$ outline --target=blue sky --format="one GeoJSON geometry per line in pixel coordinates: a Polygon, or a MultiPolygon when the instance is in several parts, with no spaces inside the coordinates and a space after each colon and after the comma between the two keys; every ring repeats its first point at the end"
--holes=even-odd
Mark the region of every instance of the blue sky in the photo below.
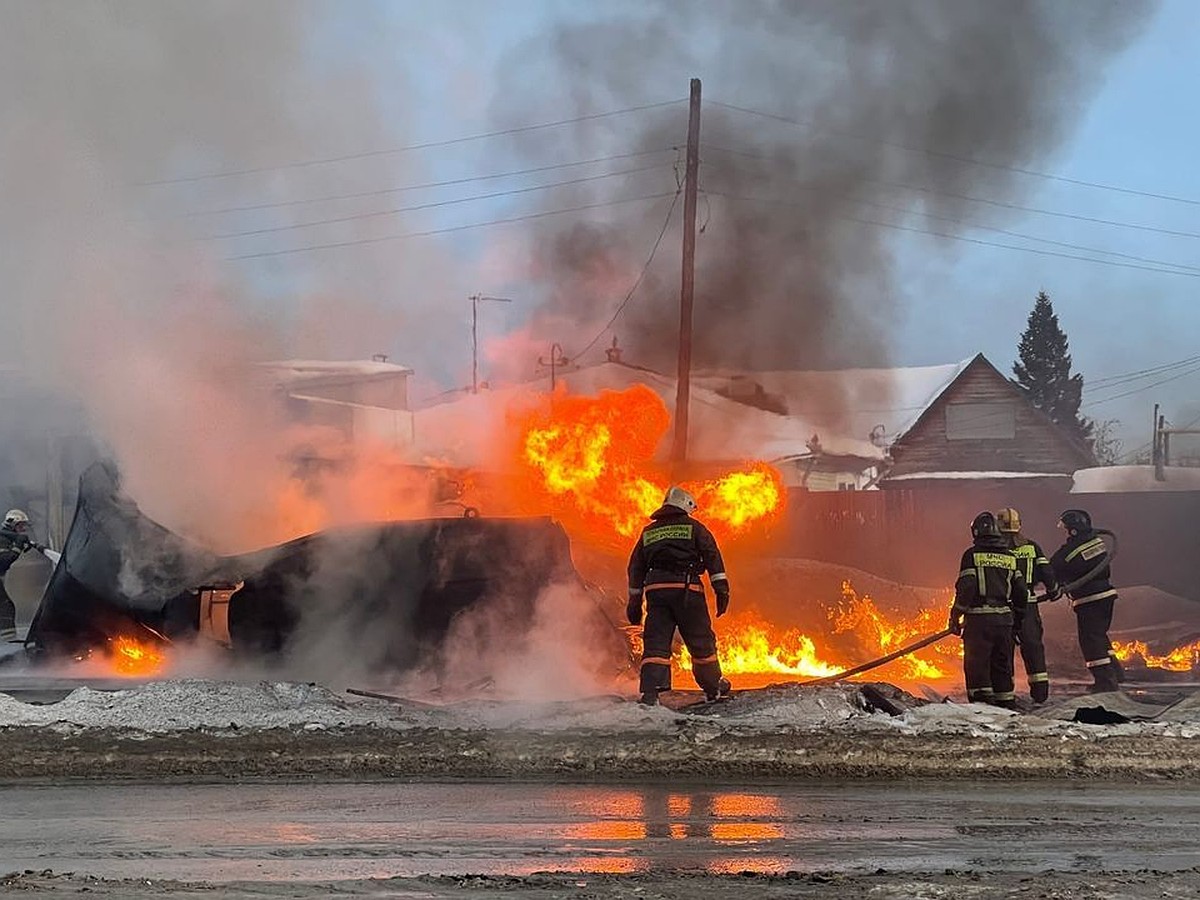
{"type": "MultiPolygon", "coordinates": [[[[1004,371],[1012,364],[1017,340],[1037,291],[1048,291],[1070,338],[1077,370],[1090,380],[1143,369],[1197,355],[1199,278],[1102,265],[905,234],[896,240],[894,361],[898,364],[930,364],[962,359],[982,350],[1004,371]]],[[[541,1],[499,4],[462,0],[442,5],[377,3],[374,9],[406,39],[401,50],[345,21],[315,41],[319,55],[359,51],[378,74],[378,106],[395,117],[401,144],[492,131],[496,66],[513,64],[513,51],[561,19],[592,14],[589,4],[541,1]]],[[[1069,178],[1200,200],[1200,170],[1195,163],[1198,130],[1192,97],[1200,76],[1200,5],[1187,0],[1167,0],[1137,40],[1113,60],[1086,100],[1076,130],[1050,157],[1033,161],[1030,167],[1069,178]]],[[[1016,202],[1024,206],[1200,233],[1200,205],[1160,200],[1024,176],[1028,189],[1016,202]]],[[[978,221],[1043,238],[1199,267],[1198,240],[1024,213],[997,217],[980,207],[978,221]]],[[[1086,394],[1087,412],[1100,419],[1120,418],[1129,449],[1141,442],[1152,404],[1159,400],[1176,422],[1200,414],[1199,371],[1129,397],[1098,403],[1115,394],[1148,386],[1153,377],[1086,394]]],[[[397,184],[500,171],[512,165],[501,140],[397,157],[397,184]]],[[[400,230],[445,227],[503,216],[524,209],[517,200],[499,199],[433,210],[405,220],[400,230]]],[[[501,279],[484,284],[449,279],[439,289],[450,332],[468,327],[468,292],[528,295],[528,285],[501,279]]],[[[498,229],[480,229],[420,240],[474,274],[498,229]]],[[[249,265],[255,278],[283,294],[319,271],[323,254],[292,267],[249,265]]],[[[403,203],[465,196],[518,185],[517,180],[403,195],[403,203]]],[[[482,325],[485,338],[519,325],[524,314],[519,306],[491,310],[482,325]]],[[[648,102],[685,94],[687,73],[679,73],[679,84],[646,86],[648,102]]],[[[463,364],[412,360],[439,380],[452,380],[463,364]]],[[[531,96],[531,122],[569,116],[574,111],[540,104],[531,96]]],[[[677,267],[677,247],[666,247],[656,264],[665,274],[677,267]]],[[[404,357],[420,351],[414,342],[401,340],[387,349],[404,357]]],[[[968,231],[967,236],[985,241],[1024,242],[985,231],[968,231]]],[[[723,98],[719,80],[707,79],[706,97],[723,98]]],[[[529,72],[526,79],[536,86],[540,73],[529,72]]]]}

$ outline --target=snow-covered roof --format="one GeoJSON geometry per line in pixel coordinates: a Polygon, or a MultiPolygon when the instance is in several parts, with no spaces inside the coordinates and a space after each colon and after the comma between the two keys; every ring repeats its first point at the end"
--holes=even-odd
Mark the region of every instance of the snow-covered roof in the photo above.
{"type": "Polygon", "coordinates": [[[820,371],[788,370],[756,371],[715,370],[697,373],[693,383],[711,390],[721,390],[735,396],[750,392],[755,384],[784,403],[788,414],[813,424],[825,443],[826,435],[834,433],[866,441],[880,425],[881,444],[888,447],[911,427],[923,412],[965,369],[972,359],[956,363],[916,367],[851,369],[820,371]]]}
{"type": "MultiPolygon", "coordinates": [[[[692,386],[690,410],[689,455],[696,460],[773,459],[806,452],[806,443],[817,433],[824,453],[881,461],[885,452],[867,440],[840,437],[800,417],[775,414],[734,401],[699,386],[692,386]]],[[[493,455],[495,437],[503,432],[507,411],[551,389],[548,376],[531,382],[492,389],[426,408],[415,412],[415,448],[420,455],[438,457],[466,466],[484,466],[493,455]]],[[[603,390],[622,391],[638,383],[655,391],[673,410],[677,380],[651,371],[617,363],[604,363],[591,367],[559,373],[557,377],[572,393],[594,395],[603,390]]]]}
{"type": "Polygon", "coordinates": [[[969,480],[1014,479],[1063,478],[1069,477],[1069,473],[1038,472],[1020,471],[997,471],[939,471],[907,473],[888,477],[888,482],[895,482],[909,480],[969,480]]]}
{"type": "Polygon", "coordinates": [[[286,381],[302,381],[311,379],[335,377],[366,378],[412,374],[413,370],[404,366],[384,361],[374,360],[331,361],[326,360],[291,359],[259,363],[260,368],[267,370],[276,378],[286,381]]]}
{"type": "Polygon", "coordinates": [[[1168,467],[1164,469],[1165,481],[1156,481],[1154,467],[1149,465],[1129,465],[1089,468],[1075,472],[1071,493],[1117,493],[1142,492],[1200,491],[1200,468],[1182,467],[1168,467]]]}

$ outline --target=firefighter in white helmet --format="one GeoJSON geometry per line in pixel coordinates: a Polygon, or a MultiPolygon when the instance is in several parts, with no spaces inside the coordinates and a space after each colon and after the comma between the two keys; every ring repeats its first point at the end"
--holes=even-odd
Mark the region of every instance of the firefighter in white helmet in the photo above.
{"type": "Polygon", "coordinates": [[[646,608],[640,676],[641,703],[656,705],[658,692],[671,689],[671,649],[676,628],[692,658],[693,676],[710,701],[729,694],[731,684],[723,677],[718,659],[716,638],[709,615],[701,574],[706,571],[716,597],[716,611],[718,618],[727,611],[731,592],[718,544],[709,529],[691,515],[698,507],[693,496],[678,486],[670,487],[660,508],[651,514],[651,522],[643,529],[631,553],[628,568],[628,621],[635,626],[643,621],[643,593],[646,608]]]}
{"type": "Polygon", "coordinates": [[[30,534],[30,521],[26,513],[19,509],[11,509],[6,514],[0,530],[0,642],[16,640],[16,607],[4,586],[4,577],[11,566],[23,553],[35,547],[30,534]]]}

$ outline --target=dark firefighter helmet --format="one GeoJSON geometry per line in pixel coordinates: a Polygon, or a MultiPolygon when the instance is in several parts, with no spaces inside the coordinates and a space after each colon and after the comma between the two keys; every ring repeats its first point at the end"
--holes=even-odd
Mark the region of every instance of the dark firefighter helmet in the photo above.
{"type": "Polygon", "coordinates": [[[1086,511],[1078,509],[1070,509],[1061,514],[1060,521],[1067,530],[1081,533],[1090,532],[1093,528],[1090,514],[1086,511]]]}
{"type": "Polygon", "coordinates": [[[989,511],[985,511],[976,516],[971,525],[971,532],[973,537],[977,539],[984,537],[1000,537],[1000,531],[995,515],[989,511]]]}
{"type": "Polygon", "coordinates": [[[1021,532],[1021,521],[1019,511],[1014,508],[1003,508],[998,511],[996,515],[999,530],[1003,533],[1010,533],[1015,534],[1021,532]]]}

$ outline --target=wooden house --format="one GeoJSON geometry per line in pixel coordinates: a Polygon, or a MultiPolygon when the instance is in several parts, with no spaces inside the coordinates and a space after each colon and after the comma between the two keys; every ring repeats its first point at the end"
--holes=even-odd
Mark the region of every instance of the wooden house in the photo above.
{"type": "Polygon", "coordinates": [[[976,486],[1013,486],[1018,479],[1022,486],[1069,489],[1074,471],[1097,465],[1090,448],[1033,406],[1025,394],[980,354],[973,358],[890,446],[891,465],[879,484],[880,488],[916,488],[969,481],[976,486]]]}

